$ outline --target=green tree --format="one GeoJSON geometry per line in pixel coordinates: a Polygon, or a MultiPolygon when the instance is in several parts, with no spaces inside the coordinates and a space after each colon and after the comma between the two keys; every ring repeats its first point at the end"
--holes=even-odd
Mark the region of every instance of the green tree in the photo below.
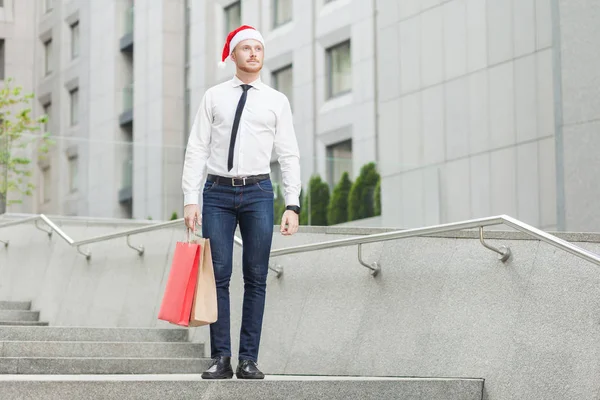
{"type": "Polygon", "coordinates": [[[334,188],[328,207],[327,218],[328,223],[331,225],[342,223],[348,221],[348,199],[352,184],[352,183],[347,172],[344,172],[339,182],[334,188]]]}
{"type": "Polygon", "coordinates": [[[277,226],[281,223],[281,219],[286,207],[284,197],[282,193],[281,186],[274,183],[273,185],[275,190],[274,209],[274,222],[277,226]]]}
{"type": "Polygon", "coordinates": [[[329,187],[326,183],[322,181],[319,175],[313,175],[309,181],[308,194],[304,201],[304,206],[303,211],[307,214],[304,220],[307,224],[309,223],[314,226],[327,226],[327,209],[329,202],[330,195],[329,191],[329,187]]]}
{"type": "Polygon", "coordinates": [[[377,181],[377,183],[375,187],[374,200],[374,215],[377,216],[381,215],[381,177],[379,177],[377,181]]]}
{"type": "Polygon", "coordinates": [[[375,215],[375,188],[380,177],[376,169],[375,163],[370,163],[363,166],[358,177],[352,186],[349,196],[349,203],[348,216],[350,221],[360,219],[371,217],[375,215]]]}
{"type": "Polygon", "coordinates": [[[31,159],[26,156],[27,148],[34,149],[40,159],[46,153],[51,142],[48,138],[48,134],[40,135],[35,133],[40,131],[40,126],[48,121],[46,115],[36,118],[31,117],[31,104],[34,94],[24,94],[21,86],[13,85],[13,78],[5,79],[4,86],[0,91],[0,214],[5,213],[8,205],[22,203],[22,195],[31,196],[35,187],[30,180],[32,175],[31,166],[31,159]],[[16,199],[9,199],[10,194],[16,195],[16,199]]]}
{"type": "Polygon", "coordinates": [[[302,225],[308,225],[308,218],[309,210],[307,205],[307,201],[306,194],[303,189],[301,189],[299,197],[300,206],[301,208],[301,212],[299,218],[299,224],[302,225]]]}

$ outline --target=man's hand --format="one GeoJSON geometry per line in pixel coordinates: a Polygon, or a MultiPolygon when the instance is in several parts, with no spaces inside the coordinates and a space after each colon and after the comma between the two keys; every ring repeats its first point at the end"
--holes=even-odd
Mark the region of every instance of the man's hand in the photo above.
{"type": "Polygon", "coordinates": [[[201,217],[200,210],[198,204],[189,204],[184,207],[184,215],[185,225],[195,233],[196,229],[196,224],[201,225],[201,217]]]}
{"type": "Polygon", "coordinates": [[[297,232],[298,228],[299,222],[298,214],[291,210],[286,210],[283,215],[281,223],[280,232],[285,236],[290,236],[297,232]]]}

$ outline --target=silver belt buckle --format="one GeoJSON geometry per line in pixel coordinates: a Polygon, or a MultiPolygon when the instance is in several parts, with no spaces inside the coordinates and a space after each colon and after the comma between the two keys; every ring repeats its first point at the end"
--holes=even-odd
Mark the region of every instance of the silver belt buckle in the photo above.
{"type": "Polygon", "coordinates": [[[240,186],[244,186],[246,178],[245,177],[243,178],[232,178],[232,186],[236,187],[240,186]],[[241,180],[242,183],[238,185],[236,185],[236,179],[241,180]]]}

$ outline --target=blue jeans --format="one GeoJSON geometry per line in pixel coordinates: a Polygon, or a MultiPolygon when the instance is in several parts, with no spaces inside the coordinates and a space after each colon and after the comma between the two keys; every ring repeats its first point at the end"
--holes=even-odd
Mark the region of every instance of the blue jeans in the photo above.
{"type": "Polygon", "coordinates": [[[222,185],[207,181],[203,189],[202,229],[203,237],[210,239],[211,250],[217,290],[218,320],[210,326],[211,357],[231,356],[230,321],[230,302],[229,287],[232,270],[234,235],[238,222],[243,242],[242,264],[244,287],[243,308],[240,337],[239,358],[257,362],[263,319],[266,291],[266,283],[273,231],[273,203],[274,199],[272,182],[268,179],[251,185],[234,187],[222,185]]]}

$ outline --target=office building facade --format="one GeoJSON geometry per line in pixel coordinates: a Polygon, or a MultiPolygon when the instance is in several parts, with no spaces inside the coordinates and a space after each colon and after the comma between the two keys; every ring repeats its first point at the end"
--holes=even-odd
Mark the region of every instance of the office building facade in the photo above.
{"type": "MultiPolygon", "coordinates": [[[[166,219],[182,210],[180,178],[186,140],[200,100],[208,87],[232,78],[233,65],[221,70],[217,66],[227,32],[241,24],[254,25],[266,39],[266,57],[262,80],[289,95],[299,142],[304,186],[313,174],[318,174],[332,187],[346,171],[355,179],[364,163],[375,162],[382,177],[382,217],[372,224],[407,228],[506,213],[545,230],[594,230],[598,221],[592,199],[597,197],[600,186],[591,184],[598,162],[593,151],[597,116],[599,60],[591,55],[600,38],[593,17],[600,17],[598,6],[591,0],[574,3],[563,0],[240,0],[136,0],[11,2],[4,0],[5,5],[28,10],[15,15],[13,30],[21,18],[34,18],[35,34],[29,36],[29,55],[20,60],[33,75],[25,78],[37,94],[36,112],[50,111],[49,131],[58,139],[49,159],[38,166],[40,196],[13,210],[94,216],[166,219]]],[[[274,180],[281,179],[275,156],[272,165],[274,180]]]]}

